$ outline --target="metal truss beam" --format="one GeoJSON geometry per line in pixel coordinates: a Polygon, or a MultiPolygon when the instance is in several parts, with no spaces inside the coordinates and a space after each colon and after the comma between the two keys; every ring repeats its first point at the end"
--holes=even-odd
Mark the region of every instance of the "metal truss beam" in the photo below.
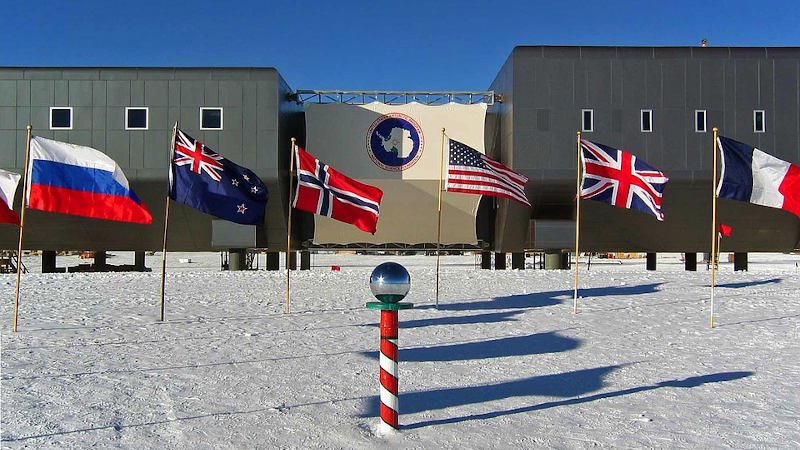
{"type": "Polygon", "coordinates": [[[294,100],[300,103],[340,103],[360,105],[376,102],[395,105],[400,105],[415,102],[427,105],[440,105],[449,103],[468,104],[485,103],[489,105],[502,101],[493,91],[479,92],[426,92],[410,91],[406,92],[400,91],[334,91],[298,90],[293,94],[294,100]]]}

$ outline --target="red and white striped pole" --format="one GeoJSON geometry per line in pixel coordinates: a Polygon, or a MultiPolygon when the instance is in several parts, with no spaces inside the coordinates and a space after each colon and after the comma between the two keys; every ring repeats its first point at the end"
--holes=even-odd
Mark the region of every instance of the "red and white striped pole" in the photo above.
{"type": "Polygon", "coordinates": [[[370,309],[377,309],[381,311],[380,330],[380,402],[380,430],[384,432],[391,432],[399,429],[398,384],[399,375],[398,366],[398,310],[414,308],[412,303],[398,303],[403,299],[410,289],[410,276],[404,267],[396,263],[388,262],[380,265],[374,270],[370,278],[370,290],[381,302],[367,302],[366,307],[370,309]]]}
{"type": "Polygon", "coordinates": [[[380,324],[380,398],[381,402],[380,411],[381,425],[390,427],[395,430],[399,429],[398,420],[398,380],[399,376],[398,365],[398,312],[394,310],[382,310],[380,324]]]}

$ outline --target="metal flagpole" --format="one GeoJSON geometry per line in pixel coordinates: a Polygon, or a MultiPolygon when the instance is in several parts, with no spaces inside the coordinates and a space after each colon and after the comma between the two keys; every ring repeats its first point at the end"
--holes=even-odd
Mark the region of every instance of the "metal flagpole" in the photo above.
{"type": "Polygon", "coordinates": [[[292,184],[294,173],[294,163],[296,151],[296,138],[292,137],[291,140],[290,167],[289,175],[288,204],[287,237],[286,266],[286,291],[285,312],[287,315],[290,311],[290,263],[291,241],[292,208],[292,184]]]}
{"type": "Polygon", "coordinates": [[[715,286],[715,272],[717,260],[716,255],[716,236],[717,232],[716,225],[717,193],[716,194],[717,182],[717,153],[718,127],[713,127],[713,160],[712,169],[713,173],[712,180],[712,222],[711,226],[712,230],[711,249],[711,299],[710,328],[714,328],[714,308],[715,286]]]}
{"type": "Polygon", "coordinates": [[[575,240],[575,266],[574,287],[573,310],[573,314],[577,314],[578,283],[579,271],[578,265],[579,261],[579,243],[580,221],[580,196],[581,188],[580,184],[581,176],[581,132],[577,131],[577,147],[576,198],[576,217],[575,240]]]}
{"type": "Polygon", "coordinates": [[[20,290],[21,272],[21,258],[23,241],[23,237],[25,214],[28,198],[28,192],[27,187],[29,182],[28,178],[30,154],[30,145],[32,137],[32,125],[27,125],[27,134],[26,155],[23,178],[23,190],[21,210],[17,259],[17,268],[16,289],[14,315],[13,332],[17,332],[20,290]]]}
{"type": "MultiPolygon", "coordinates": [[[[163,243],[162,256],[161,290],[160,315],[160,321],[165,321],[165,280],[166,262],[168,231],[170,200],[170,196],[168,191],[166,198],[165,211],[165,219],[163,243]]],[[[172,180],[172,167],[174,160],[174,155],[178,122],[176,121],[173,131],[173,135],[171,143],[171,148],[169,152],[170,157],[169,164],[169,179],[171,184],[172,180]]],[[[169,188],[173,188],[170,184],[169,188]]]]}
{"type": "Polygon", "coordinates": [[[444,150],[445,132],[444,126],[442,129],[442,138],[441,151],[438,196],[438,214],[437,237],[437,242],[436,253],[437,257],[436,264],[436,308],[439,309],[439,279],[440,257],[441,226],[442,195],[443,173],[444,150]]]}

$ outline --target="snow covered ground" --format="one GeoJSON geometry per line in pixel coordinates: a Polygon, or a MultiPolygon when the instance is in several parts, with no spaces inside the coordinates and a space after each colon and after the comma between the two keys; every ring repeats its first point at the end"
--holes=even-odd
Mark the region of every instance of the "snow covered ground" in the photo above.
{"type": "MultiPolygon", "coordinates": [[[[2,448],[243,449],[294,448],[298,449],[629,448],[800,448],[800,255],[751,254],[749,272],[733,272],[733,264],[721,263],[716,296],[717,328],[709,329],[709,274],[702,265],[697,272],[685,272],[677,254],[659,255],[658,272],[645,271],[645,260],[594,261],[589,272],[582,266],[579,314],[572,315],[572,271],[489,271],[477,269],[474,255],[442,257],[440,309],[434,308],[435,258],[422,256],[315,255],[312,271],[292,272],[291,314],[284,314],[285,271],[219,272],[219,254],[173,254],[168,255],[166,322],[159,322],[160,254],[147,258],[151,273],[40,274],[36,256],[25,260],[32,273],[23,276],[19,332],[12,333],[15,275],[0,275],[2,359],[2,448]],[[413,279],[408,300],[419,307],[400,313],[400,434],[378,434],[378,313],[363,306],[371,298],[367,278],[376,264],[391,260],[406,265],[413,279]]],[[[134,256],[123,252],[108,260],[109,264],[131,264],[134,256]]],[[[58,266],[78,264],[78,257],[58,257],[58,266]]]]}

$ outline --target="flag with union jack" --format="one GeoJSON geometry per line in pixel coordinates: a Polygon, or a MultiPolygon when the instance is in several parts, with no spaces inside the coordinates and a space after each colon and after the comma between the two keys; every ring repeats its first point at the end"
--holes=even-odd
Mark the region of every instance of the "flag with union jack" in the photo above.
{"type": "Polygon", "coordinates": [[[249,225],[263,225],[266,205],[268,198],[268,190],[262,180],[253,172],[226,159],[179,129],[177,129],[170,171],[170,188],[169,195],[171,199],[217,217],[237,223],[249,225]]]}
{"type": "Polygon", "coordinates": [[[600,144],[581,139],[581,155],[583,170],[580,197],[608,203],[615,206],[643,211],[654,215],[660,221],[664,221],[664,215],[661,209],[663,193],[668,177],[632,154],[600,144]]]}
{"type": "Polygon", "coordinates": [[[298,182],[293,204],[294,208],[328,217],[354,225],[363,231],[374,234],[376,230],[380,204],[383,192],[376,187],[359,182],[344,175],[320,161],[300,147],[296,145],[296,157],[298,172],[298,182]]]}

